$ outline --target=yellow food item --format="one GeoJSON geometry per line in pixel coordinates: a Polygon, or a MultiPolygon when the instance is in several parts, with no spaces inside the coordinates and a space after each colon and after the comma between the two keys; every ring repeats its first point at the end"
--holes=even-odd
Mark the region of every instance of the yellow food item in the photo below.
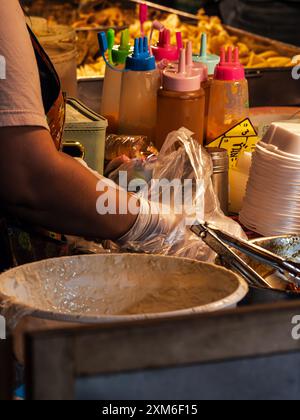
{"type": "Polygon", "coordinates": [[[86,64],[78,67],[77,72],[77,77],[79,78],[83,78],[99,76],[104,76],[106,66],[104,61],[103,58],[98,58],[94,63],[86,64]]]}

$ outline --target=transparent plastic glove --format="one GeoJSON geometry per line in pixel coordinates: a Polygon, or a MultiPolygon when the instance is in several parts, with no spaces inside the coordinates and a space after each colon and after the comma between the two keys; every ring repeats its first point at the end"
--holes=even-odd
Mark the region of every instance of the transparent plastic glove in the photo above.
{"type": "Polygon", "coordinates": [[[160,206],[156,203],[150,203],[142,197],[140,201],[141,204],[140,213],[135,224],[129,232],[117,242],[123,251],[127,251],[140,252],[152,254],[166,255],[189,258],[205,261],[214,261],[214,253],[204,244],[202,240],[192,233],[186,223],[186,219],[181,215],[175,215],[171,208],[164,206],[160,206]]]}
{"type": "Polygon", "coordinates": [[[117,158],[109,162],[105,169],[104,175],[109,178],[110,174],[114,173],[116,171],[123,165],[130,162],[130,157],[129,159],[126,155],[122,155],[117,158]]]}
{"type": "MultiPolygon", "coordinates": [[[[148,183],[151,181],[153,172],[157,161],[157,157],[153,155],[154,156],[149,157],[146,159],[127,159],[125,160],[123,156],[113,162],[117,165],[113,170],[110,170],[111,167],[109,163],[108,167],[109,173],[106,173],[109,179],[119,185],[123,183],[120,180],[120,174],[126,173],[126,179],[125,184],[128,183],[135,179],[142,179],[148,183]],[[118,161],[121,164],[117,166],[118,161]]],[[[126,189],[127,185],[125,185],[126,189]]]]}

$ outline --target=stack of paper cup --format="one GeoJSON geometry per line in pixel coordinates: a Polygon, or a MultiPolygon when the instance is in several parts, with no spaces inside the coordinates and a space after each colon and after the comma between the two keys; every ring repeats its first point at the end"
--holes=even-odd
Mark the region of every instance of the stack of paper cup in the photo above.
{"type": "Polygon", "coordinates": [[[240,221],[248,228],[262,235],[267,236],[295,233],[300,233],[300,123],[285,122],[285,123],[273,123],[263,140],[264,141],[258,143],[256,150],[253,156],[251,169],[245,197],[242,210],[240,214],[240,221]]]}

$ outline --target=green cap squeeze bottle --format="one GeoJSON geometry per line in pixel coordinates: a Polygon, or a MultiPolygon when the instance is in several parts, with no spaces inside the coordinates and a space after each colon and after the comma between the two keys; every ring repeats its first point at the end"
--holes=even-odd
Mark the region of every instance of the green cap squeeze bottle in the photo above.
{"type": "Polygon", "coordinates": [[[127,57],[129,56],[132,51],[132,49],[130,43],[130,36],[129,29],[126,29],[121,32],[121,40],[120,45],[114,45],[113,49],[112,50],[112,57],[113,61],[116,65],[120,65],[120,64],[124,65],[126,62],[127,57]]]}
{"type": "Polygon", "coordinates": [[[131,51],[131,48],[129,43],[130,39],[128,29],[121,32],[121,45],[115,45],[115,31],[111,29],[106,34],[102,32],[98,35],[101,54],[107,64],[105,74],[100,112],[108,121],[108,134],[114,134],[118,133],[120,108],[120,100],[122,81],[122,69],[124,69],[125,62],[131,51]],[[108,55],[108,62],[105,56],[106,51],[108,55]]]}

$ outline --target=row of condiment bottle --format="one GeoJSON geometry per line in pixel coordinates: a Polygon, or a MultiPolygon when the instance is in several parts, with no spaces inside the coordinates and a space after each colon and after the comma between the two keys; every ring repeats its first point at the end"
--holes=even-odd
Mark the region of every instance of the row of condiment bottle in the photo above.
{"type": "Polygon", "coordinates": [[[103,46],[105,34],[100,33],[100,45],[103,56],[106,49],[112,50],[109,54],[111,60],[107,67],[105,78],[101,113],[109,120],[110,132],[145,135],[160,149],[167,135],[183,126],[195,133],[195,139],[203,145],[205,137],[207,143],[217,138],[236,124],[248,116],[249,101],[248,96],[248,87],[243,66],[240,63],[238,49],[228,48],[227,55],[224,48],[221,53],[221,61],[218,56],[206,54],[206,34],[202,35],[201,55],[192,56],[192,44],[188,43],[185,49],[181,47],[181,37],[177,33],[177,46],[171,45],[170,40],[170,32],[162,26],[158,44],[150,49],[147,37],[136,39],[133,51],[129,44],[129,34],[127,30],[122,33],[120,46],[112,46],[112,32],[108,33],[108,43],[103,46]]]}

